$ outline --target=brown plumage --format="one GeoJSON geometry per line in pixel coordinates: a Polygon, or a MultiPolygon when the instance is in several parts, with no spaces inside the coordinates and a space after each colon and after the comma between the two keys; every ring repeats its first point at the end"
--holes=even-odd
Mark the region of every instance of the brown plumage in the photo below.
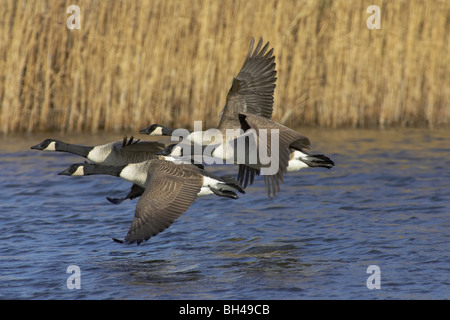
{"type": "MultiPolygon", "coordinates": [[[[274,157],[276,161],[277,170],[275,174],[264,176],[265,184],[268,196],[268,198],[275,197],[276,193],[280,190],[279,185],[283,180],[283,176],[287,171],[290,155],[290,148],[297,149],[307,149],[311,146],[308,138],[293,130],[283,125],[266,118],[252,114],[240,113],[239,118],[243,131],[253,129],[259,138],[261,128],[267,130],[267,153],[268,157],[272,157],[271,150],[272,145],[271,136],[271,130],[278,129],[279,147],[274,149],[276,153],[274,157]]],[[[264,165],[258,164],[258,166],[254,166],[240,165],[238,180],[245,189],[248,183],[253,184],[254,176],[260,174],[260,168],[269,167],[269,164],[264,165]]]]}
{"type": "MultiPolygon", "coordinates": [[[[130,193],[133,197],[141,196],[136,206],[134,219],[124,240],[113,240],[129,244],[135,242],[138,244],[156,235],[167,228],[182,214],[187,210],[197,197],[210,194],[235,199],[239,198],[235,192],[245,193],[236,180],[230,176],[216,176],[190,163],[177,163],[166,160],[163,156],[146,161],[119,166],[100,165],[91,163],[76,163],[59,173],[61,175],[76,176],[99,175],[110,175],[120,177],[135,184],[130,193]]],[[[116,199],[116,201],[123,201],[123,199],[116,199]]]]}
{"type": "MultiPolygon", "coordinates": [[[[275,56],[273,56],[273,48],[269,50],[269,41],[264,46],[262,37],[254,48],[255,41],[253,37],[250,43],[249,50],[243,65],[237,76],[233,78],[232,85],[227,95],[226,102],[224,107],[220,114],[218,128],[224,135],[227,129],[240,129],[238,114],[242,112],[250,113],[271,119],[273,108],[273,99],[277,72],[275,69],[275,56]]],[[[151,135],[171,135],[174,130],[158,124],[152,124],[147,128],[140,131],[141,133],[151,135]]]]}
{"type": "Polygon", "coordinates": [[[125,239],[125,243],[139,243],[156,235],[171,225],[180,215],[186,211],[195,200],[202,186],[203,181],[203,177],[199,170],[194,166],[190,165],[178,164],[162,160],[151,160],[148,169],[150,173],[146,183],[146,187],[144,192],[137,204],[135,212],[135,217],[125,239]]]}
{"type": "Polygon", "coordinates": [[[268,51],[269,45],[269,41],[262,47],[264,39],[260,39],[255,49],[253,51],[254,43],[254,39],[252,38],[247,56],[243,65],[237,76],[233,79],[232,86],[228,93],[225,106],[221,114],[218,129],[220,130],[240,128],[238,114],[244,112],[253,114],[267,118],[271,118],[273,109],[273,96],[276,85],[275,57],[273,54],[273,48],[268,51]]]}

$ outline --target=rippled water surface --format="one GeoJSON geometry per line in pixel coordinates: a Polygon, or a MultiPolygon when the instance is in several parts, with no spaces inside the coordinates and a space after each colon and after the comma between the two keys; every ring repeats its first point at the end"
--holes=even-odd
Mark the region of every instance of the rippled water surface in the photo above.
{"type": "MultiPolygon", "coordinates": [[[[50,137],[81,144],[100,144],[116,140],[121,136],[78,136],[36,135],[0,138],[0,298],[5,299],[444,299],[450,296],[450,132],[446,130],[306,130],[300,131],[312,140],[313,150],[330,156],[337,164],[333,169],[311,169],[286,175],[281,194],[274,200],[266,200],[262,179],[258,179],[239,200],[224,199],[213,196],[200,198],[167,230],[139,246],[118,244],[111,237],[124,238],[133,217],[136,199],[115,206],[106,201],[105,196],[121,197],[129,191],[130,183],[113,177],[103,176],[76,177],[58,176],[57,172],[82,159],[74,155],[30,150],[30,146],[50,137]],[[81,271],[81,289],[67,289],[68,270],[69,265],[77,265],[81,271]],[[366,282],[369,276],[367,269],[371,264],[380,267],[380,289],[368,289],[366,282]]],[[[215,167],[219,174],[234,174],[236,167],[215,167]]]]}

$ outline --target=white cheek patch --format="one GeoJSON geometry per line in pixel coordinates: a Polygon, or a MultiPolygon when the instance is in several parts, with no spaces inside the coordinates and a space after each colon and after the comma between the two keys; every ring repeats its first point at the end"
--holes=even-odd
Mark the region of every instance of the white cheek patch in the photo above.
{"type": "Polygon", "coordinates": [[[53,140],[44,150],[45,151],[56,151],[56,144],[53,140]]]}
{"type": "Polygon", "coordinates": [[[182,147],[178,146],[176,146],[173,150],[171,154],[172,156],[181,157],[182,151],[182,147]]]}
{"type": "Polygon", "coordinates": [[[161,127],[157,127],[150,135],[155,136],[161,136],[162,134],[162,129],[161,127]]]}
{"type": "Polygon", "coordinates": [[[83,166],[79,166],[72,175],[73,176],[84,176],[84,168],[83,166]]]}

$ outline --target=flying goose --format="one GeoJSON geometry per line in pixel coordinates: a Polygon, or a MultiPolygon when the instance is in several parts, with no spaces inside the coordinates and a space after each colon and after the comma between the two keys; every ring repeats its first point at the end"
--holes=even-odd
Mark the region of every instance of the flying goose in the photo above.
{"type": "MultiPolygon", "coordinates": [[[[81,156],[97,164],[104,165],[124,165],[130,163],[140,162],[154,158],[156,152],[160,151],[164,148],[164,144],[159,142],[134,140],[133,135],[128,140],[126,136],[121,140],[102,145],[94,146],[85,146],[72,144],[54,139],[47,139],[36,145],[30,148],[45,151],[50,151],[67,152],[81,156]]],[[[127,195],[122,198],[115,198],[107,197],[107,200],[114,204],[119,204],[127,199],[133,199],[142,195],[145,189],[137,185],[133,185],[127,195]]]]}
{"type": "MultiPolygon", "coordinates": [[[[244,134],[234,139],[221,144],[218,144],[209,149],[210,154],[205,155],[219,159],[226,160],[226,163],[237,163],[241,164],[239,168],[238,180],[244,188],[248,185],[253,183],[255,175],[259,175],[261,170],[265,170],[264,177],[268,198],[275,197],[276,193],[280,190],[279,184],[283,181],[283,175],[289,171],[297,171],[306,167],[321,167],[330,168],[335,164],[332,160],[323,155],[311,155],[305,150],[310,148],[310,142],[308,138],[285,126],[266,118],[251,114],[240,113],[239,117],[244,134]],[[272,140],[272,132],[276,132],[278,146],[272,140]],[[260,153],[261,143],[265,141],[266,144],[264,153],[260,153]],[[259,140],[261,134],[265,134],[265,140],[259,140]],[[255,156],[252,161],[250,153],[253,151],[255,156]],[[268,156],[263,163],[261,156],[268,156]],[[245,150],[239,149],[239,145],[244,146],[245,150]],[[253,145],[247,141],[253,138],[253,145]],[[268,167],[272,171],[267,171],[268,167]]],[[[186,145],[180,144],[173,144],[168,146],[162,151],[158,152],[157,155],[177,157],[185,157],[186,145]]],[[[192,148],[194,150],[187,150],[189,155],[193,155],[196,149],[192,148]]],[[[204,155],[209,147],[205,147],[201,149],[204,155]]]]}
{"type": "MultiPolygon", "coordinates": [[[[323,167],[324,168],[330,169],[334,166],[334,162],[328,157],[322,154],[311,154],[303,148],[296,147],[298,149],[289,148],[290,152],[287,172],[295,172],[305,168],[323,167]]],[[[170,156],[174,158],[184,158],[188,156],[185,151],[189,146],[191,149],[189,155],[195,154],[195,150],[192,145],[186,144],[175,143],[169,145],[162,150],[156,153],[158,155],[170,156]]],[[[250,176],[251,175],[246,176],[245,174],[239,174],[238,176],[241,184],[245,189],[249,182],[253,184],[254,175],[250,176]]],[[[246,166],[240,166],[240,168],[244,168],[246,166]]],[[[202,151],[206,150],[203,146],[202,151]]],[[[258,170],[255,171],[255,175],[258,170]]],[[[247,171],[245,172],[252,173],[247,171]]]]}
{"type": "MultiPolygon", "coordinates": [[[[326,156],[319,154],[311,155],[305,150],[310,148],[310,142],[308,138],[281,124],[266,118],[251,114],[240,113],[239,118],[244,131],[254,131],[259,138],[261,130],[265,130],[265,133],[274,131],[278,132],[278,138],[279,148],[276,149],[278,160],[278,171],[274,174],[265,175],[264,178],[269,199],[271,190],[274,198],[279,189],[279,183],[283,181],[283,173],[297,171],[303,168],[310,167],[322,167],[330,169],[334,166],[334,162],[326,156]]],[[[255,175],[259,175],[261,167],[248,165],[239,167],[238,181],[242,184],[244,188],[248,185],[253,183],[255,175]]],[[[268,155],[271,148],[271,134],[267,134],[267,149],[268,155]]],[[[220,148],[233,146],[229,144],[227,145],[221,145],[216,152],[219,157],[223,151],[220,148]]]]}
{"type": "Polygon", "coordinates": [[[198,196],[213,194],[234,199],[238,198],[235,192],[245,193],[236,180],[230,176],[219,177],[212,175],[192,164],[177,163],[158,158],[138,163],[129,164],[121,166],[106,166],[87,163],[74,164],[58,174],[62,175],[79,176],[100,174],[117,176],[146,189],[137,203],[135,211],[135,217],[125,238],[122,242],[130,244],[135,242],[139,244],[169,227],[180,215],[188,209],[198,196]]]}
{"type": "MultiPolygon", "coordinates": [[[[279,185],[283,180],[283,175],[287,173],[290,160],[295,157],[295,152],[304,153],[306,149],[310,149],[310,142],[308,138],[293,130],[283,125],[266,118],[252,114],[240,113],[239,118],[242,128],[246,132],[250,131],[257,136],[254,139],[258,138],[258,156],[260,157],[260,142],[265,141],[266,154],[270,159],[270,166],[275,165],[271,172],[264,175],[265,185],[268,197],[272,196],[275,197],[276,193],[280,191],[279,185]],[[278,141],[272,141],[272,132],[276,133],[278,141]],[[260,140],[261,134],[265,135],[265,140],[260,140]]],[[[241,165],[238,177],[239,182],[245,186],[249,183],[252,184],[255,176],[260,174],[261,170],[266,169],[269,163],[261,164],[259,157],[257,164],[249,164],[244,167],[241,165]],[[251,170],[242,170],[247,168],[251,168],[251,170]]],[[[230,147],[235,148],[233,143],[221,144],[211,155],[219,157],[226,153],[226,149],[230,147]]],[[[237,153],[235,149],[232,153],[237,153]]]]}
{"type": "Polygon", "coordinates": [[[126,136],[124,139],[102,145],[94,146],[85,146],[66,143],[62,141],[54,139],[47,139],[40,143],[30,148],[45,151],[53,151],[66,152],[78,155],[87,159],[97,164],[106,165],[123,165],[131,163],[141,162],[153,158],[155,153],[162,150],[165,147],[163,143],[151,141],[133,141],[133,136],[128,140],[126,136]]]}

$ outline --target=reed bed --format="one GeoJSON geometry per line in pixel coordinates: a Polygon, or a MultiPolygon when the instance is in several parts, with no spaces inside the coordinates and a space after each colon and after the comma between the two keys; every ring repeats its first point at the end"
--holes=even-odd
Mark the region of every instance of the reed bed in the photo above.
{"type": "Polygon", "coordinates": [[[49,131],[54,130],[65,132],[135,131],[152,123],[191,128],[194,120],[203,120],[206,128],[215,126],[233,78],[242,66],[252,36],[269,41],[275,50],[278,75],[273,119],[294,127],[307,126],[340,127],[426,126],[448,126],[450,122],[450,65],[449,61],[450,3],[446,0],[429,1],[407,0],[386,1],[306,0],[254,0],[248,1],[214,0],[145,0],[133,1],[53,0],[29,1],[1,0],[0,39],[0,130],[4,133],[49,131]],[[381,9],[381,29],[370,30],[366,27],[367,7],[376,3],[381,9]],[[70,30],[66,27],[67,9],[73,3],[81,8],[81,29],[70,30]]]}

